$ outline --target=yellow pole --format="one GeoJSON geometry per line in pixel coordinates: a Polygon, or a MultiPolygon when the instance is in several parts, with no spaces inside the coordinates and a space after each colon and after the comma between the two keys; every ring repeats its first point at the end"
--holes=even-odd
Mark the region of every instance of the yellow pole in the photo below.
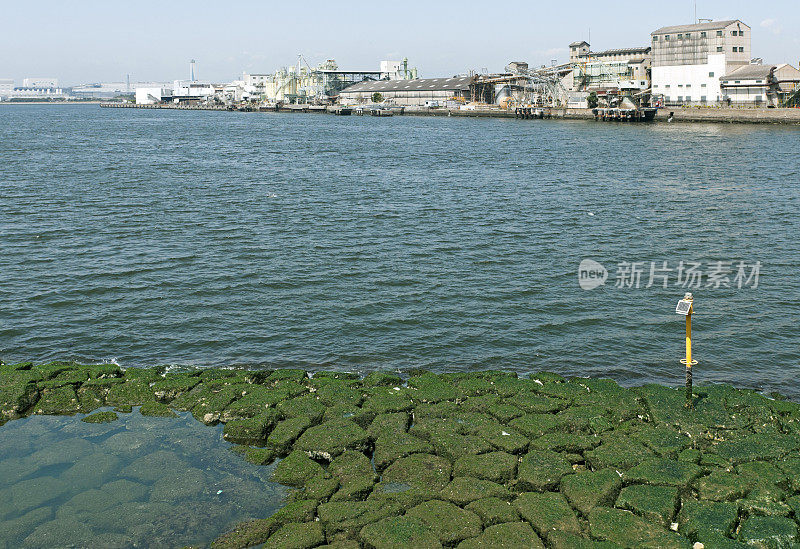
{"type": "Polygon", "coordinates": [[[692,362],[691,339],[691,322],[692,310],[691,307],[686,317],[686,405],[689,409],[693,407],[692,398],[692,362]]]}

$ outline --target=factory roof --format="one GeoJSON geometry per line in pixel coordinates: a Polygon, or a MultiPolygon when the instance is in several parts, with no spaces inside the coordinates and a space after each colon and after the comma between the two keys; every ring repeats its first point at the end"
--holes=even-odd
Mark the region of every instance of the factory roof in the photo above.
{"type": "Polygon", "coordinates": [[[454,77],[452,78],[416,79],[412,80],[393,80],[363,81],[346,88],[340,93],[363,92],[419,91],[468,90],[470,85],[473,81],[473,77],[454,77]]]}
{"type": "Polygon", "coordinates": [[[739,20],[729,20],[705,22],[696,24],[671,26],[659,28],[651,33],[651,35],[670,33],[677,32],[698,31],[723,29],[734,23],[740,23],[745,26],[747,26],[739,20]]]}
{"type": "Polygon", "coordinates": [[[586,44],[587,46],[589,45],[588,42],[584,41],[577,41],[570,44],[568,45],[571,47],[582,46],[580,45],[586,44]]]}
{"type": "Polygon", "coordinates": [[[775,65],[745,65],[736,69],[730,73],[721,77],[720,80],[738,79],[741,80],[764,79],[768,78],[773,72],[776,67],[775,65]]]}
{"type": "Polygon", "coordinates": [[[631,53],[647,53],[651,51],[651,46],[640,46],[642,47],[620,48],[614,49],[610,49],[598,52],[589,52],[594,56],[609,55],[631,53]]]}

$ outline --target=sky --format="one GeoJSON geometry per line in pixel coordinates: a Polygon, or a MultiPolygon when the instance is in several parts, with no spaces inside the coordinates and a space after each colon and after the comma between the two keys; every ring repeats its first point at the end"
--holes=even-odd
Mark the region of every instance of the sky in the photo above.
{"type": "MultiPolygon", "coordinates": [[[[652,2],[577,0],[554,2],[485,2],[451,1],[357,2],[216,0],[112,2],[91,0],[25,2],[0,0],[0,78],[13,78],[19,86],[25,77],[55,77],[65,86],[104,81],[123,81],[129,74],[131,81],[169,81],[188,78],[190,59],[196,59],[200,79],[223,83],[241,77],[242,72],[269,72],[296,63],[300,53],[312,67],[328,59],[335,59],[341,69],[377,71],[381,60],[407,57],[422,77],[450,76],[471,71],[500,72],[510,60],[526,61],[533,66],[568,61],[568,43],[590,39],[593,50],[649,45],[650,32],[660,27],[694,22],[695,0],[652,2]]],[[[769,63],[800,62],[800,2],[796,0],[697,0],[697,18],[740,19],[752,27],[752,53],[769,63]]]]}

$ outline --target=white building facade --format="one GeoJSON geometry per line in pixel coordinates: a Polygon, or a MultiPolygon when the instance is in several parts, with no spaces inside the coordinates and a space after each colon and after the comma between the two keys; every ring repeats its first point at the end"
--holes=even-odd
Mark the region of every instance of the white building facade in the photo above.
{"type": "Polygon", "coordinates": [[[751,56],[751,28],[739,20],[705,22],[697,24],[665,27],[652,32],[652,91],[655,96],[662,96],[666,105],[700,105],[721,103],[724,99],[721,87],[721,77],[749,63],[751,56]]]}
{"type": "Polygon", "coordinates": [[[136,104],[141,104],[143,105],[160,103],[165,100],[167,100],[172,97],[172,89],[164,87],[137,87],[135,90],[135,98],[136,104]]]}
{"type": "Polygon", "coordinates": [[[14,88],[14,79],[0,79],[0,100],[7,100],[12,96],[14,88]]]}

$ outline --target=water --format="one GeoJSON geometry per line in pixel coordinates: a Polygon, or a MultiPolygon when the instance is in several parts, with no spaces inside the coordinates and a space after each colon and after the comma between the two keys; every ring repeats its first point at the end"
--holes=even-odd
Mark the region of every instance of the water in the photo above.
{"type": "Polygon", "coordinates": [[[651,262],[762,262],[758,288],[695,288],[695,381],[721,381],[800,397],[800,329],[797,323],[800,255],[800,130],[788,127],[686,124],[622,125],[587,122],[357,117],[101,109],[96,106],[4,106],[0,112],[0,355],[6,361],[72,359],[83,361],[114,360],[125,366],[162,364],[291,366],[362,371],[419,367],[440,371],[504,368],[524,373],[544,369],[570,375],[610,376],[625,384],[682,382],[683,321],[673,310],[685,287],[646,287],[651,262]],[[598,260],[611,271],[607,285],[588,292],[578,287],[577,268],[583,258],[598,260]],[[642,288],[614,288],[618,262],[644,261],[642,288]]]}
{"type": "Polygon", "coordinates": [[[0,547],[178,547],[186,545],[206,545],[241,521],[268,516],[283,505],[286,489],[267,480],[274,467],[260,467],[249,464],[230,450],[230,445],[222,440],[222,426],[213,428],[200,425],[188,413],[174,419],[143,417],[135,411],[110,424],[86,424],[75,418],[35,416],[7,423],[0,431],[0,547]]]}

